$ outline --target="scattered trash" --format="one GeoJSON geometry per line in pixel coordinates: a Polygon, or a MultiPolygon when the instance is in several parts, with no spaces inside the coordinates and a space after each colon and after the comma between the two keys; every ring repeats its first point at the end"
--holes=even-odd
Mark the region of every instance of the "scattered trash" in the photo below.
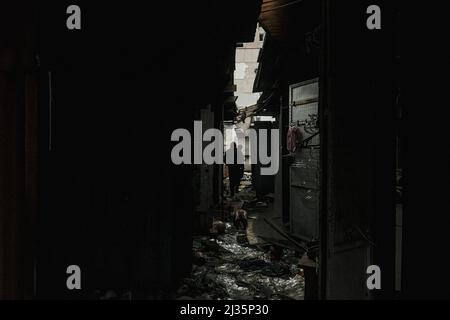
{"type": "Polygon", "coordinates": [[[274,245],[270,247],[269,253],[270,255],[270,259],[273,261],[279,261],[282,259],[283,253],[283,248],[282,248],[278,246],[274,245]]]}
{"type": "Polygon", "coordinates": [[[239,300],[265,300],[269,299],[276,300],[301,300],[304,296],[304,285],[303,270],[298,267],[300,259],[294,250],[285,249],[272,245],[266,249],[259,247],[250,246],[246,241],[241,242],[242,238],[246,237],[245,231],[237,230],[230,223],[225,223],[226,233],[217,236],[217,240],[201,237],[193,239],[193,267],[190,276],[182,280],[176,295],[178,300],[222,300],[226,299],[239,300]]]}
{"type": "Polygon", "coordinates": [[[194,252],[193,257],[193,261],[191,262],[195,265],[201,266],[205,264],[206,263],[206,259],[202,252],[196,251],[198,252],[194,252]]]}
{"type": "Polygon", "coordinates": [[[220,221],[214,221],[212,226],[211,233],[215,234],[222,235],[224,234],[226,230],[226,226],[224,222],[220,221]]]}
{"type": "Polygon", "coordinates": [[[236,235],[236,242],[241,245],[244,244],[248,243],[248,241],[247,234],[246,234],[244,230],[244,232],[240,231],[238,231],[236,235]]]}
{"type": "Polygon", "coordinates": [[[300,266],[301,257],[305,251],[296,240],[292,239],[281,230],[275,230],[283,235],[283,240],[268,239],[265,245],[250,245],[247,235],[249,219],[254,220],[259,209],[265,210],[273,200],[273,194],[257,199],[255,191],[251,186],[246,186],[242,184],[234,199],[224,199],[222,206],[222,215],[217,215],[211,227],[209,236],[193,238],[192,271],[188,277],[182,279],[175,296],[179,300],[291,300],[300,300],[304,298],[304,280],[303,271],[300,266]]]}

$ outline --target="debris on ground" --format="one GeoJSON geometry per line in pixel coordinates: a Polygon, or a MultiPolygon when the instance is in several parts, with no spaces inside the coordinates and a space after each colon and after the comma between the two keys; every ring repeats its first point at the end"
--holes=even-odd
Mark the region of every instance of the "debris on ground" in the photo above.
{"type": "Polygon", "coordinates": [[[193,240],[193,268],[190,276],[183,279],[176,294],[178,300],[222,300],[226,299],[241,300],[269,300],[285,300],[289,299],[300,300],[304,298],[304,284],[303,271],[298,265],[300,259],[294,250],[283,249],[270,245],[266,248],[250,246],[247,241],[242,241],[245,236],[245,232],[236,229],[230,224],[226,224],[226,232],[213,238],[209,237],[198,237],[193,240]]]}
{"type": "Polygon", "coordinates": [[[215,221],[214,220],[213,225],[211,231],[211,233],[215,234],[222,235],[224,234],[226,230],[226,226],[225,223],[219,220],[215,221]]]}
{"type": "Polygon", "coordinates": [[[269,255],[270,253],[270,259],[273,261],[279,261],[282,259],[283,253],[283,248],[275,245],[271,245],[273,246],[270,246],[269,255]]]}

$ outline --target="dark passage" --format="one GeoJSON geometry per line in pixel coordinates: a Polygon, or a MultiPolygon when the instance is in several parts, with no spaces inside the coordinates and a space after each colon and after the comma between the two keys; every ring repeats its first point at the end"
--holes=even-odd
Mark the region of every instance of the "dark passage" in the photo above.
{"type": "MultiPolygon", "coordinates": [[[[227,0],[114,3],[76,1],[81,10],[81,30],[67,29],[69,1],[4,0],[0,4],[0,299],[234,299],[259,300],[358,299],[397,299],[421,294],[414,286],[417,237],[422,234],[421,221],[404,208],[404,169],[408,161],[404,151],[403,108],[400,92],[399,6],[391,1],[378,1],[382,12],[382,28],[374,30],[367,27],[369,1],[348,2],[325,0],[227,0]],[[367,287],[367,268],[376,265],[382,270],[381,291],[367,287]],[[173,150],[182,141],[173,136],[178,128],[187,136],[182,156],[189,160],[181,164],[174,161],[173,150]],[[222,163],[222,156],[235,142],[243,161],[237,165],[222,163]],[[80,269],[79,288],[70,288],[70,266],[80,269]],[[216,163],[206,163],[204,151],[214,143],[216,163]],[[251,132],[255,135],[239,136],[240,132],[251,132]]],[[[417,200],[409,194],[411,209],[417,200]]]]}

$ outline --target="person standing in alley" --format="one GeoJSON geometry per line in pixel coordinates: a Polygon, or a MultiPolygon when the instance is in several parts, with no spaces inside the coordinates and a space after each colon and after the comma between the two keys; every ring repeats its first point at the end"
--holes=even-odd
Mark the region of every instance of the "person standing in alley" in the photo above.
{"type": "Polygon", "coordinates": [[[236,190],[239,185],[244,173],[244,158],[241,144],[237,148],[235,142],[232,142],[229,149],[226,152],[225,162],[228,167],[230,186],[230,198],[234,198],[236,190]]]}

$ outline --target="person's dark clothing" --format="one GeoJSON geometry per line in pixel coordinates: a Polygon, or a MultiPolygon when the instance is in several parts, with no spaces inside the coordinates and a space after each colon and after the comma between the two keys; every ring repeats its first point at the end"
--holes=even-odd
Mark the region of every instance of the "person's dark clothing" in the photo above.
{"type": "Polygon", "coordinates": [[[238,163],[238,160],[243,158],[242,152],[232,145],[228,151],[226,152],[232,152],[232,148],[234,148],[234,153],[233,162],[231,163],[227,163],[227,159],[228,157],[225,158],[225,163],[226,163],[228,167],[230,186],[230,194],[232,198],[235,195],[236,189],[240,184],[240,182],[244,174],[244,164],[238,163]]]}

